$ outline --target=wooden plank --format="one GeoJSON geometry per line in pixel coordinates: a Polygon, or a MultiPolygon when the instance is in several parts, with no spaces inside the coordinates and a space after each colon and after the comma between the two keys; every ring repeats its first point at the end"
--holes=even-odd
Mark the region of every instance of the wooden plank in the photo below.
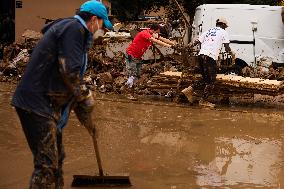
{"type": "Polygon", "coordinates": [[[173,76],[181,77],[182,76],[182,72],[177,72],[167,71],[162,73],[159,75],[173,76]]]}
{"type": "MultiPolygon", "coordinates": [[[[216,88],[220,88],[224,92],[228,91],[242,93],[248,93],[271,94],[275,93],[276,94],[283,93],[282,89],[284,88],[283,81],[271,80],[258,78],[254,78],[238,76],[233,75],[217,74],[216,83],[216,88]]],[[[194,81],[202,78],[196,77],[200,75],[196,74],[194,75],[185,73],[183,76],[181,72],[174,72],[168,71],[163,73],[158,76],[153,76],[151,84],[151,88],[155,88],[155,87],[160,89],[164,87],[167,88],[175,88],[179,86],[181,88],[190,85],[194,81]]]]}
{"type": "Polygon", "coordinates": [[[265,79],[267,80],[264,80],[260,83],[262,84],[273,85],[277,86],[281,86],[283,83],[283,81],[271,80],[265,79]]]}

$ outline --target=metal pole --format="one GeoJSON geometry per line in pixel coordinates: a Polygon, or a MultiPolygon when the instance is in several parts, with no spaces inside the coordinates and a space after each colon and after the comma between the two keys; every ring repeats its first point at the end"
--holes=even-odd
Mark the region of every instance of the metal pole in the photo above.
{"type": "Polygon", "coordinates": [[[257,66],[256,63],[256,56],[255,47],[256,43],[255,45],[256,42],[255,37],[255,33],[257,30],[257,21],[253,21],[251,22],[252,24],[253,38],[253,47],[254,61],[254,66],[256,67],[257,66]]]}
{"type": "Polygon", "coordinates": [[[257,66],[256,63],[256,58],[255,45],[255,30],[253,27],[253,48],[254,58],[254,62],[255,68],[257,66]]]}

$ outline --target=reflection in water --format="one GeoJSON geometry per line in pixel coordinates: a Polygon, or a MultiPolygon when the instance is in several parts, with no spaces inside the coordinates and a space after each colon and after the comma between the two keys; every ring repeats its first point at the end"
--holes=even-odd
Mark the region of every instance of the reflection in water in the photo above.
{"type": "Polygon", "coordinates": [[[270,187],[278,187],[280,182],[278,176],[281,170],[281,150],[282,144],[279,140],[257,139],[250,137],[236,138],[238,137],[228,138],[224,138],[220,137],[215,139],[215,157],[208,165],[203,164],[196,167],[196,171],[200,174],[197,178],[197,184],[201,186],[231,186],[239,184],[254,184],[255,186],[270,187]]]}
{"type": "Polygon", "coordinates": [[[159,133],[155,133],[149,136],[145,137],[141,140],[141,143],[150,144],[159,144],[171,147],[171,146],[176,148],[177,147],[181,147],[185,141],[185,138],[182,138],[181,133],[179,132],[157,132],[159,133]]]}
{"type": "MultiPolygon", "coordinates": [[[[219,111],[185,107],[176,107],[172,103],[169,107],[166,103],[157,102],[145,104],[141,102],[133,103],[126,101],[116,102],[118,96],[105,96],[106,100],[97,100],[95,110],[98,140],[105,172],[110,175],[121,175],[129,173],[134,186],[130,189],[206,189],[211,188],[248,189],[261,188],[276,189],[283,188],[284,182],[284,167],[283,163],[284,157],[284,129],[283,125],[284,117],[283,111],[257,108],[256,109],[232,107],[219,111]]],[[[0,188],[17,189],[27,187],[32,167],[32,157],[15,111],[9,104],[13,87],[0,84],[0,188]]],[[[66,189],[71,189],[70,185],[73,174],[87,174],[94,175],[98,173],[91,138],[83,127],[79,126],[77,119],[71,113],[71,118],[64,132],[64,141],[67,158],[64,165],[66,189]]]]}

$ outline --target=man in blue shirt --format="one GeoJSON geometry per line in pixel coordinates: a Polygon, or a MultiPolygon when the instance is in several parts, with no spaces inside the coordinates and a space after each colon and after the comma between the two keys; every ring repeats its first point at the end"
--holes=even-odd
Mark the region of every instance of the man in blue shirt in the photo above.
{"type": "Polygon", "coordinates": [[[59,189],[63,188],[63,176],[62,167],[64,156],[64,152],[62,142],[62,129],[66,125],[70,111],[77,104],[87,104],[88,100],[92,97],[91,92],[87,90],[82,81],[87,65],[87,52],[92,43],[94,33],[104,27],[112,29],[112,25],[108,19],[108,14],[106,8],[102,3],[92,0],[84,3],[74,17],[56,20],[43,28],[42,32],[44,35],[35,48],[33,52],[22,79],[16,90],[12,100],[12,105],[15,106],[17,112],[28,143],[34,158],[34,170],[30,184],[30,188],[35,189],[59,189]]]}

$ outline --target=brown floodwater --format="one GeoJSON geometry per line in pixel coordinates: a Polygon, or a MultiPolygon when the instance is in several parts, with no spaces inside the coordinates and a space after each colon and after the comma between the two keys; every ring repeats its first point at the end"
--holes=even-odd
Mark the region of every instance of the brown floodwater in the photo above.
{"type": "MultiPolygon", "coordinates": [[[[184,189],[207,188],[268,188],[277,189],[284,188],[284,112],[280,109],[276,109],[253,106],[252,107],[234,106],[221,107],[216,110],[202,109],[185,105],[177,105],[171,102],[149,101],[130,102],[118,96],[99,96],[96,103],[95,114],[103,165],[106,173],[110,175],[129,174],[134,189],[184,189]]],[[[32,157],[25,139],[17,116],[14,110],[9,104],[14,86],[1,83],[0,88],[0,184],[0,189],[18,189],[27,188],[32,168],[32,157]]],[[[76,118],[72,115],[71,119],[64,131],[64,143],[67,157],[64,164],[65,178],[65,189],[71,188],[72,174],[97,174],[97,168],[91,139],[86,130],[80,126],[76,118]]]]}

